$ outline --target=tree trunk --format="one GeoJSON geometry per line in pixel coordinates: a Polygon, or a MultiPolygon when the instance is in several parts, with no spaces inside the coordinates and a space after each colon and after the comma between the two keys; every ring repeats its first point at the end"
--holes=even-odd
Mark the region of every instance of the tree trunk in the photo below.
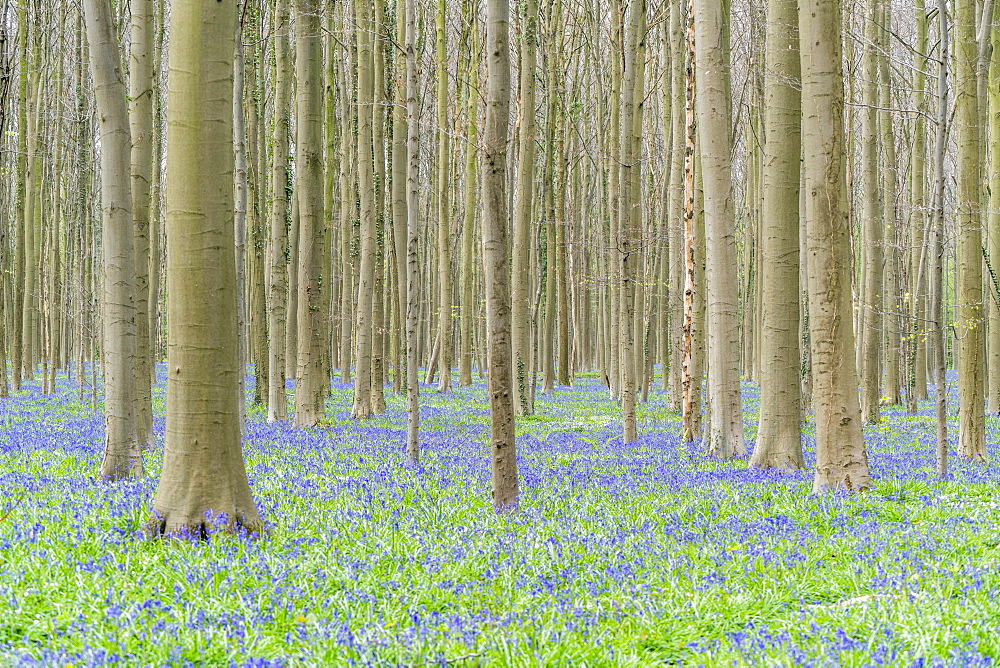
{"type": "Polygon", "coordinates": [[[760,390],[760,417],[756,444],[749,464],[756,467],[801,469],[805,467],[801,441],[801,406],[799,336],[799,214],[801,97],[797,84],[800,78],[797,0],[772,0],[767,6],[764,125],[768,141],[764,144],[761,256],[761,286],[762,329],[759,339],[761,361],[760,390]]]}
{"type": "Polygon", "coordinates": [[[371,395],[373,331],[372,319],[374,304],[375,276],[375,264],[377,260],[377,237],[373,179],[374,173],[372,146],[372,119],[371,109],[374,94],[372,42],[370,8],[365,0],[356,0],[355,5],[357,37],[358,66],[357,70],[358,158],[359,189],[361,204],[361,264],[358,291],[356,327],[356,351],[354,397],[352,416],[356,418],[367,418],[372,414],[371,395]]]}
{"type": "Polygon", "coordinates": [[[934,152],[934,166],[935,170],[933,243],[931,255],[933,267],[930,283],[930,317],[933,321],[932,331],[934,359],[936,422],[936,470],[939,478],[944,479],[948,476],[947,407],[947,396],[945,372],[946,368],[943,267],[944,261],[945,207],[945,154],[947,149],[948,81],[949,36],[946,0],[938,0],[939,35],[939,55],[938,59],[936,132],[934,152]]]}
{"type": "Polygon", "coordinates": [[[450,145],[449,136],[451,129],[448,120],[448,96],[449,84],[447,70],[446,31],[447,7],[446,0],[437,0],[436,35],[437,114],[436,118],[437,146],[437,250],[439,293],[438,300],[438,334],[440,338],[438,361],[439,382],[438,392],[447,392],[451,390],[452,304],[451,255],[451,220],[449,175],[450,171],[450,145]]]}
{"type": "Polygon", "coordinates": [[[232,88],[236,3],[206,3],[199,0],[174,0],[171,9],[172,38],[169,49],[169,69],[166,204],[169,312],[168,372],[166,445],[161,476],[148,529],[153,534],[206,536],[215,529],[259,531],[263,525],[250,490],[243,458],[238,419],[238,366],[233,217],[232,88]]]}
{"type": "Polygon", "coordinates": [[[99,475],[104,480],[112,481],[143,475],[143,464],[136,423],[135,362],[134,251],[131,231],[130,138],[126,100],[126,91],[115,33],[110,0],[87,0],[84,5],[92,75],[97,102],[101,142],[101,192],[103,232],[104,289],[102,310],[106,345],[103,356],[105,376],[105,416],[106,432],[104,454],[99,475]]]}
{"type": "Polygon", "coordinates": [[[723,459],[745,456],[739,379],[740,362],[734,204],[732,195],[729,63],[729,6],[727,0],[696,0],[694,4],[696,29],[696,106],[704,184],[706,220],[706,323],[708,339],[708,373],[709,425],[704,437],[705,450],[712,456],[723,459]]]}
{"type": "Polygon", "coordinates": [[[129,81],[129,118],[131,133],[131,184],[135,274],[134,292],[135,304],[135,355],[136,421],[140,447],[151,448],[153,443],[151,386],[151,356],[148,312],[149,306],[149,247],[150,191],[153,151],[153,0],[133,0],[130,4],[131,22],[129,81]]]}
{"type": "Polygon", "coordinates": [[[290,20],[287,0],[278,0],[274,12],[274,44],[275,62],[274,121],[272,141],[273,149],[271,168],[271,197],[267,273],[268,292],[267,296],[269,341],[267,421],[272,422],[287,420],[287,394],[285,389],[286,367],[286,325],[288,302],[288,270],[286,262],[288,251],[288,170],[291,94],[291,70],[289,38],[290,20]]]}
{"type": "Polygon", "coordinates": [[[993,51],[989,69],[988,101],[980,100],[980,104],[989,104],[989,162],[987,191],[989,195],[988,236],[988,253],[989,263],[986,281],[988,295],[985,299],[988,311],[988,374],[987,411],[993,415],[1000,415],[1000,291],[997,286],[1000,281],[1000,54],[995,53],[1000,49],[1000,31],[991,30],[993,51]]]}
{"type": "Polygon", "coordinates": [[[419,314],[419,263],[418,259],[419,205],[419,125],[418,120],[419,108],[417,96],[418,87],[416,55],[416,15],[415,0],[406,0],[406,94],[407,116],[407,243],[405,272],[407,285],[406,312],[407,421],[407,459],[414,465],[419,464],[419,396],[417,322],[419,314]]]}
{"type": "Polygon", "coordinates": [[[492,429],[491,448],[493,499],[497,512],[508,512],[517,510],[519,493],[514,433],[513,387],[511,370],[510,315],[508,220],[506,187],[508,127],[510,101],[509,8],[508,0],[487,0],[487,59],[488,75],[485,124],[483,138],[482,176],[484,212],[483,239],[487,313],[487,346],[488,352],[490,409],[492,429]]]}
{"type": "Polygon", "coordinates": [[[298,294],[296,351],[297,363],[295,402],[295,425],[299,427],[314,427],[325,417],[326,371],[325,361],[326,349],[325,324],[328,281],[324,280],[325,272],[326,225],[324,212],[323,163],[323,116],[322,37],[319,0],[296,0],[296,49],[295,72],[297,81],[296,100],[296,196],[298,203],[298,294]]]}
{"type": "Polygon", "coordinates": [[[817,462],[813,488],[815,493],[839,489],[857,492],[870,486],[867,456],[862,435],[852,318],[849,225],[846,203],[846,176],[843,81],[840,31],[842,27],[840,5],[819,0],[801,0],[799,10],[802,80],[802,130],[805,177],[808,262],[809,328],[814,385],[817,462]]]}
{"type": "Polygon", "coordinates": [[[459,386],[468,386],[472,385],[473,340],[475,317],[474,292],[477,246],[474,242],[476,229],[476,193],[478,125],[479,70],[478,23],[474,12],[470,11],[467,17],[469,49],[465,107],[466,123],[464,203],[461,281],[459,386]]]}
{"type": "Polygon", "coordinates": [[[883,236],[882,203],[879,191],[878,142],[877,121],[878,93],[878,75],[876,51],[878,47],[879,17],[879,0],[868,0],[868,16],[865,21],[865,46],[863,56],[863,83],[862,106],[858,112],[861,117],[861,213],[864,243],[862,322],[859,334],[861,340],[860,353],[861,397],[862,419],[865,424],[877,424],[880,420],[879,402],[881,397],[882,369],[880,357],[882,338],[882,275],[883,236]]]}
{"type": "Polygon", "coordinates": [[[959,453],[967,459],[982,461],[986,458],[985,427],[985,347],[983,302],[982,219],[980,195],[980,137],[977,95],[977,73],[976,0],[958,0],[955,6],[955,56],[956,90],[955,113],[957,156],[956,167],[957,189],[957,247],[956,254],[957,272],[955,294],[956,303],[954,329],[956,339],[959,401],[959,453]]]}
{"type": "Polygon", "coordinates": [[[638,439],[636,411],[637,370],[634,359],[637,336],[635,325],[635,294],[636,266],[641,246],[636,218],[633,213],[641,203],[633,199],[636,194],[632,186],[632,171],[642,168],[633,138],[633,126],[636,122],[636,116],[642,114],[643,82],[637,71],[641,73],[642,67],[637,61],[645,56],[642,52],[645,29],[645,0],[636,0],[629,10],[625,47],[625,70],[622,89],[622,103],[620,139],[619,222],[618,250],[621,269],[620,325],[621,341],[621,394],[624,443],[631,443],[638,439]]]}
{"type": "Polygon", "coordinates": [[[538,0],[526,0],[523,8],[521,50],[519,73],[520,103],[518,110],[518,149],[516,173],[517,180],[513,229],[512,278],[512,339],[513,371],[515,375],[514,397],[516,412],[524,416],[534,413],[530,397],[528,371],[531,365],[529,302],[530,286],[530,240],[533,206],[535,159],[535,80],[538,22],[538,0]]]}
{"type": "Polygon", "coordinates": [[[927,342],[929,331],[927,323],[926,287],[928,283],[928,256],[925,247],[925,232],[928,220],[926,148],[927,144],[925,115],[928,111],[927,94],[925,88],[928,48],[928,22],[924,0],[915,0],[916,39],[914,47],[913,104],[920,112],[914,119],[910,175],[910,208],[909,313],[911,320],[908,330],[909,341],[908,360],[909,412],[917,411],[916,402],[927,399],[927,342]]]}

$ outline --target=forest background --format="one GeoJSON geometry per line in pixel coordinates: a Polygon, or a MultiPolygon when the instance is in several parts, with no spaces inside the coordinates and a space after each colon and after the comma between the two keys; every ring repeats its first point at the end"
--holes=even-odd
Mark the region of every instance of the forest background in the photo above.
{"type": "MultiPolygon", "coordinates": [[[[44,512],[34,458],[24,458],[23,421],[67,402],[85,414],[103,400],[102,434],[90,439],[99,480],[143,486],[148,465],[160,470],[152,522],[128,510],[131,524],[156,534],[281,527],[252,497],[249,482],[260,474],[258,427],[271,429],[270,444],[327,432],[326,447],[378,448],[377,463],[417,473],[449,465],[433,419],[421,435],[419,417],[441,402],[448,410],[490,397],[490,430],[457,447],[491,474],[498,525],[522,538],[519,490],[536,466],[598,467],[592,492],[601,493],[610,466],[648,473],[650,447],[677,468],[667,476],[722,470],[740,484],[774,468],[772,487],[796,487],[811,467],[814,491],[876,489],[879,433],[914,444],[895,485],[917,483],[959,494],[949,476],[949,382],[956,383],[958,476],[986,477],[988,415],[1000,411],[1000,289],[992,261],[1000,240],[1000,116],[992,0],[948,4],[736,2],[556,1],[549,3],[396,3],[252,2],[201,11],[184,2],[82,3],[4,2],[0,16],[0,168],[8,176],[0,190],[0,395],[18,418],[6,422],[13,512],[44,512]],[[165,431],[159,420],[157,362],[169,360],[165,431]],[[553,443],[514,458],[515,422],[522,442],[553,443]],[[372,432],[402,425],[405,396],[407,435],[372,432]],[[439,393],[420,397],[419,371],[439,393]],[[934,399],[933,447],[923,432],[934,399]],[[561,400],[582,402],[559,417],[561,400]],[[727,462],[750,456],[751,470],[727,462]]],[[[753,616],[690,634],[690,643],[650,643],[653,654],[792,652],[797,638],[756,628],[753,616]]],[[[870,620],[838,647],[831,627],[802,642],[836,657],[912,656],[979,656],[975,642],[872,640],[870,620]]],[[[861,604],[898,605],[880,584],[842,586],[830,605],[801,593],[768,609],[778,615],[861,604]]],[[[813,529],[816,507],[852,514],[869,501],[805,499],[781,523],[813,529]]],[[[373,656],[421,657],[446,645],[415,645],[388,630],[373,656]]],[[[26,661],[34,614],[20,601],[25,619],[6,625],[7,649],[26,661]]],[[[459,613],[461,648],[473,659],[502,650],[492,634],[472,633],[459,613]]],[[[570,636],[552,644],[564,659],[590,645],[570,636]]],[[[331,628],[321,606],[289,623],[331,628]]],[[[593,612],[596,625],[625,614],[617,600],[593,612]]],[[[94,658],[94,647],[66,645],[56,655],[94,658]]],[[[61,626],[32,641],[42,651],[68,630],[61,626]]],[[[369,648],[329,649],[363,661],[369,648]]],[[[36,539],[28,521],[11,532],[36,539]]]]}

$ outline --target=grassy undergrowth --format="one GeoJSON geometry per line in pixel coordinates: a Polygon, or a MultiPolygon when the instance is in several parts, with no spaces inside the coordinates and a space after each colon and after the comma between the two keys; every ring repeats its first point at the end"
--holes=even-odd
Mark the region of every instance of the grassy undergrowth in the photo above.
{"type": "MultiPolygon", "coordinates": [[[[113,485],[94,483],[103,437],[103,419],[63,380],[56,395],[43,398],[34,386],[0,404],[0,654],[1,665],[486,665],[990,665],[1000,653],[1000,531],[997,527],[997,467],[953,461],[953,479],[939,482],[933,475],[933,420],[930,403],[915,417],[888,408],[883,425],[867,432],[875,489],[858,496],[810,497],[811,474],[748,471],[745,462],[717,463],[679,442],[679,422],[656,392],[640,411],[641,441],[622,445],[616,407],[593,377],[538,399],[538,416],[518,422],[522,512],[506,519],[494,515],[489,501],[488,410],[482,384],[446,395],[423,393],[423,469],[403,466],[405,403],[388,393],[389,412],[362,424],[349,420],[350,387],[334,387],[328,423],[307,432],[268,423],[252,408],[245,447],[253,491],[271,528],[267,538],[255,541],[217,536],[207,543],[142,540],[136,534],[148,515],[160,464],[163,428],[161,376],[156,403],[158,448],[147,456],[147,479],[113,485]]],[[[756,392],[745,387],[746,431],[751,442],[756,426],[756,392]]]]}

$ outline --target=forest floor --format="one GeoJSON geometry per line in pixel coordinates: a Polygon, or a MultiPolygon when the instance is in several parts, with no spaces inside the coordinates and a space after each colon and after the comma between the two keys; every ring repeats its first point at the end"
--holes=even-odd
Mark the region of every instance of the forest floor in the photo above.
{"type": "MultiPolygon", "coordinates": [[[[422,389],[422,470],[404,465],[405,403],[387,391],[388,412],[362,424],[349,419],[351,388],[335,385],[328,424],[310,431],[266,423],[259,409],[251,409],[245,448],[251,485],[271,531],[261,540],[217,536],[204,543],[142,539],[138,530],[148,518],[163,451],[163,368],[155,401],[157,448],[146,456],[147,478],[111,485],[94,482],[103,443],[103,420],[65,379],[47,398],[33,385],[0,406],[0,665],[375,665],[524,666],[547,665],[990,665],[1000,654],[1000,529],[998,525],[997,418],[989,418],[990,463],[972,464],[952,459],[953,479],[942,483],[934,475],[934,417],[929,401],[916,416],[888,408],[881,426],[865,431],[875,487],[862,495],[811,496],[811,473],[749,471],[745,461],[717,463],[679,442],[679,422],[656,392],[640,409],[640,442],[622,446],[617,406],[593,377],[537,398],[537,417],[517,421],[522,510],[512,517],[496,517],[489,498],[488,411],[482,383],[444,395],[422,389]]],[[[752,443],[757,417],[757,389],[744,386],[746,435],[752,443]]]]}

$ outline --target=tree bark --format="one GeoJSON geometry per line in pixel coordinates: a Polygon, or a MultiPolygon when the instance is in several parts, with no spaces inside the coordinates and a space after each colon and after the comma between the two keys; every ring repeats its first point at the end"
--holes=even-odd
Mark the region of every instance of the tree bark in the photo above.
{"type": "Polygon", "coordinates": [[[521,49],[519,73],[520,103],[518,109],[518,150],[516,172],[516,188],[513,233],[512,274],[512,338],[513,370],[515,376],[514,397],[517,414],[524,416],[533,414],[528,374],[531,363],[529,302],[530,286],[530,240],[533,205],[535,160],[535,77],[538,35],[538,0],[527,0],[523,6],[521,49]]]}
{"type": "Polygon", "coordinates": [[[129,81],[129,118],[131,134],[131,182],[135,275],[134,291],[135,305],[135,355],[136,421],[140,447],[151,448],[153,443],[151,385],[151,369],[152,365],[148,314],[149,304],[149,251],[150,191],[153,151],[153,0],[133,0],[130,4],[131,22],[129,81]]]}
{"type": "Polygon", "coordinates": [[[817,462],[813,488],[816,493],[839,489],[857,492],[870,486],[867,456],[862,435],[851,304],[851,264],[848,217],[846,207],[846,175],[843,80],[840,31],[842,26],[840,3],[822,0],[801,0],[799,10],[802,80],[802,131],[805,174],[808,261],[809,327],[814,386],[817,462]]]}
{"type": "Polygon", "coordinates": [[[268,292],[267,297],[269,342],[267,419],[270,423],[287,420],[287,395],[285,387],[286,369],[286,326],[288,303],[288,271],[286,257],[288,253],[288,220],[289,216],[288,169],[291,97],[291,71],[289,33],[291,24],[287,0],[277,0],[274,12],[274,45],[275,61],[274,122],[272,139],[273,149],[271,168],[271,197],[267,273],[268,292]]]}
{"type": "Polygon", "coordinates": [[[483,228],[484,261],[487,302],[487,337],[490,407],[492,431],[491,445],[493,500],[497,512],[511,512],[517,510],[519,493],[514,432],[513,387],[511,369],[510,315],[508,219],[506,186],[508,129],[510,100],[509,0],[487,0],[487,36],[486,40],[488,76],[485,125],[483,134],[482,173],[484,213],[483,228]]]}
{"type": "Polygon", "coordinates": [[[984,461],[986,456],[985,427],[985,347],[983,302],[982,219],[980,192],[980,138],[977,81],[978,45],[976,31],[976,0],[958,0],[955,6],[955,68],[956,88],[955,113],[957,156],[956,168],[957,188],[957,247],[956,254],[957,272],[955,294],[956,304],[954,328],[957,350],[959,405],[959,453],[967,459],[984,461]]]}
{"type": "Polygon", "coordinates": [[[694,4],[696,29],[695,46],[697,63],[696,74],[697,95],[695,99],[705,194],[706,230],[706,318],[708,361],[709,424],[704,436],[704,448],[710,455],[723,459],[745,456],[739,378],[739,344],[736,241],[731,164],[732,160],[729,70],[729,6],[727,0],[696,0],[694,4]]]}
{"type": "Polygon", "coordinates": [[[764,144],[761,256],[761,288],[762,329],[759,339],[761,361],[760,390],[760,414],[756,444],[749,464],[756,467],[801,469],[805,467],[801,441],[801,406],[799,336],[799,202],[801,135],[801,110],[798,17],[796,0],[772,0],[767,6],[764,125],[768,141],[764,144]]]}
{"type": "Polygon", "coordinates": [[[125,85],[114,27],[111,0],[87,0],[84,5],[92,75],[97,100],[101,145],[101,195],[103,230],[104,289],[103,298],[105,397],[105,419],[106,431],[104,453],[99,475],[101,479],[111,481],[143,475],[143,465],[136,424],[135,363],[134,250],[131,230],[130,143],[125,85]]]}
{"type": "Polygon", "coordinates": [[[316,426],[325,416],[326,375],[325,358],[326,353],[325,322],[328,281],[324,280],[325,270],[326,228],[324,208],[323,169],[323,116],[322,37],[319,0],[296,0],[296,131],[295,188],[299,214],[298,255],[297,363],[294,425],[301,427],[316,426]]]}
{"type": "Polygon", "coordinates": [[[437,153],[437,250],[439,291],[438,302],[438,334],[440,341],[438,360],[438,392],[447,392],[451,390],[452,304],[451,252],[451,221],[449,176],[450,172],[450,145],[449,134],[451,130],[448,119],[448,94],[449,86],[447,70],[446,29],[447,7],[446,0],[437,0],[436,33],[437,153]]]}
{"type": "Polygon", "coordinates": [[[373,330],[372,318],[374,305],[375,264],[377,260],[377,238],[373,175],[374,171],[372,147],[372,119],[371,108],[374,94],[372,41],[371,32],[371,10],[366,0],[356,0],[355,5],[357,32],[358,69],[357,73],[358,159],[359,190],[361,203],[361,263],[359,280],[356,325],[356,351],[354,394],[352,416],[356,418],[367,418],[372,414],[371,395],[373,330]]]}
{"type": "Polygon", "coordinates": [[[863,55],[862,94],[862,105],[858,112],[861,117],[861,213],[864,244],[862,323],[859,334],[861,341],[860,363],[862,420],[866,424],[877,424],[880,420],[879,402],[881,397],[882,369],[880,355],[882,344],[882,275],[883,236],[882,203],[879,191],[878,138],[877,125],[878,87],[877,55],[879,24],[879,0],[868,0],[868,15],[865,20],[865,43],[863,55]]]}
{"type": "Polygon", "coordinates": [[[153,534],[206,537],[216,529],[260,531],[263,524],[251,494],[243,458],[238,419],[238,365],[233,212],[232,78],[237,4],[196,0],[174,0],[171,10],[172,37],[169,49],[169,68],[166,203],[169,315],[166,449],[148,531],[153,534]]]}

